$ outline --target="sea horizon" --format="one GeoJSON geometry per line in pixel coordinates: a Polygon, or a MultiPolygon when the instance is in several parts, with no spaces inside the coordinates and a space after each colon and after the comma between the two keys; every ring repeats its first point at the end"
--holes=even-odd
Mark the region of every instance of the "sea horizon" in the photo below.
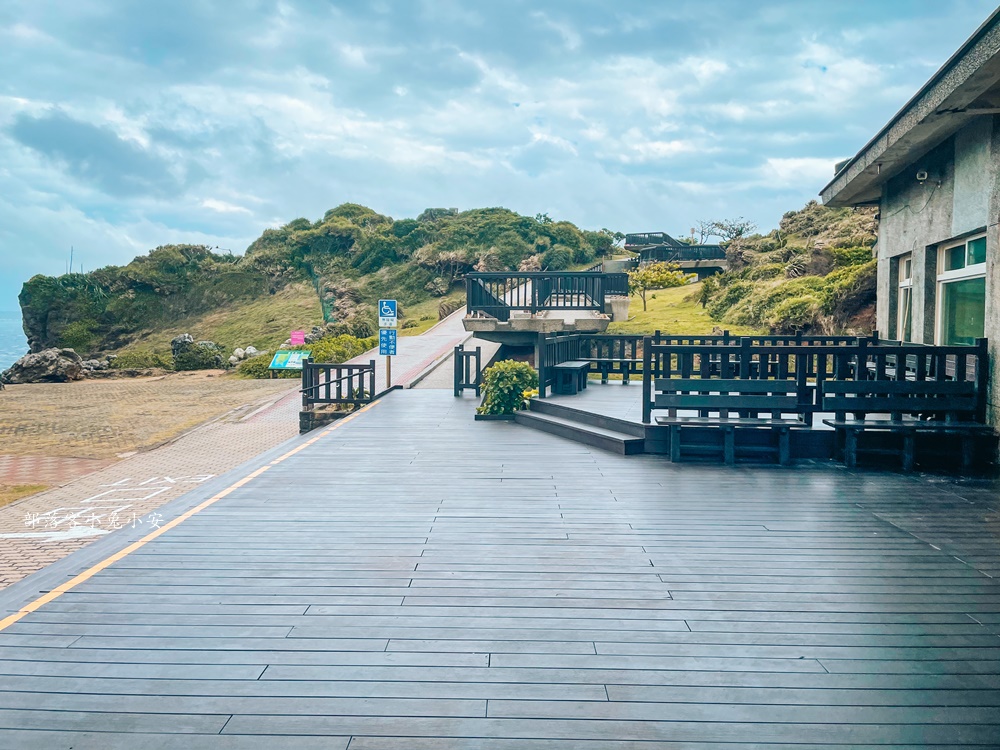
{"type": "Polygon", "coordinates": [[[0,371],[7,369],[22,356],[28,352],[28,343],[21,324],[22,319],[20,311],[7,310],[9,311],[0,311],[0,371]]]}

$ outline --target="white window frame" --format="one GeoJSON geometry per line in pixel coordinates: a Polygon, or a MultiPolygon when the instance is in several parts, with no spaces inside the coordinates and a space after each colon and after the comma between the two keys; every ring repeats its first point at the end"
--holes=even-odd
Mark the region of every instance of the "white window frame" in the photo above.
{"type": "Polygon", "coordinates": [[[937,263],[935,314],[935,340],[938,345],[943,345],[944,332],[942,328],[944,307],[944,287],[949,283],[986,277],[986,262],[965,266],[959,269],[943,270],[949,250],[964,246],[966,250],[966,259],[968,255],[968,247],[969,243],[986,237],[985,232],[962,239],[962,241],[952,241],[938,246],[937,263]]]}
{"type": "Polygon", "coordinates": [[[913,301],[912,297],[913,279],[913,269],[912,254],[899,255],[897,260],[897,315],[896,328],[897,338],[901,341],[908,341],[904,337],[904,322],[903,318],[904,310],[902,303],[905,289],[909,294],[909,310],[911,339],[913,335],[913,301]],[[909,273],[904,279],[903,270],[908,263],[909,267],[909,273]]]}

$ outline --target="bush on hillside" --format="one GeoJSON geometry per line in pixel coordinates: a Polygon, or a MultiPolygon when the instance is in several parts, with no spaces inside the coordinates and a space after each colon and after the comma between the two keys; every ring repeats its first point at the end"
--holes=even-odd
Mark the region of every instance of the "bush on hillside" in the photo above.
{"type": "Polygon", "coordinates": [[[174,366],[176,370],[181,371],[212,369],[223,369],[229,365],[223,356],[224,352],[221,346],[209,341],[199,341],[190,346],[178,351],[174,356],[174,366]]]}
{"type": "Polygon", "coordinates": [[[113,369],[141,369],[158,368],[170,370],[174,369],[174,363],[172,355],[168,353],[164,354],[149,350],[131,350],[121,352],[115,357],[109,361],[109,367],[113,369]]]}
{"type": "Polygon", "coordinates": [[[845,333],[853,322],[867,317],[858,313],[873,309],[875,301],[875,262],[872,258],[872,249],[876,241],[877,222],[871,209],[831,209],[811,201],[802,210],[785,214],[778,229],[764,236],[756,235],[735,240],[727,246],[727,255],[732,263],[730,270],[703,287],[701,300],[712,318],[727,323],[766,328],[777,334],[811,331],[830,334],[845,333]]]}

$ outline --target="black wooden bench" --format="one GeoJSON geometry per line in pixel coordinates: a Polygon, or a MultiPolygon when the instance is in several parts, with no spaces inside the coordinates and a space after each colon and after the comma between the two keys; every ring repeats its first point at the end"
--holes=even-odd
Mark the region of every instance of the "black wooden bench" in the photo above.
{"type": "Polygon", "coordinates": [[[587,387],[587,379],[591,364],[589,360],[574,360],[551,366],[554,372],[553,393],[567,395],[574,395],[587,387]]]}
{"type": "Polygon", "coordinates": [[[956,436],[960,442],[963,469],[968,469],[974,460],[974,437],[993,433],[992,428],[975,418],[978,412],[978,396],[975,383],[971,381],[911,381],[874,380],[870,381],[824,381],[821,386],[821,411],[834,413],[834,419],[822,420],[837,431],[839,444],[842,433],[845,464],[849,467],[857,466],[858,433],[876,431],[902,435],[902,447],[886,447],[867,448],[865,452],[901,455],[903,469],[909,471],[915,464],[916,434],[931,433],[956,436]],[[872,413],[884,416],[871,418],[872,413]],[[854,419],[847,419],[847,414],[852,414],[854,419]]]}
{"type": "Polygon", "coordinates": [[[761,446],[740,445],[742,454],[765,453],[775,455],[779,464],[786,465],[790,462],[790,430],[809,427],[805,417],[813,405],[805,401],[795,382],[785,380],[719,379],[655,379],[654,409],[670,409],[670,416],[655,416],[656,424],[670,427],[670,453],[672,461],[681,461],[686,449],[706,449],[701,443],[682,443],[683,428],[702,428],[722,432],[722,456],[725,464],[734,464],[737,456],[736,432],[745,430],[770,431],[777,439],[761,446]],[[678,410],[699,412],[697,416],[676,415],[678,410]]]}
{"type": "Polygon", "coordinates": [[[601,375],[601,380],[602,384],[607,384],[610,372],[615,371],[615,365],[619,365],[618,370],[622,375],[623,384],[628,385],[630,380],[630,375],[633,371],[637,371],[637,366],[642,364],[643,359],[617,358],[594,358],[589,361],[594,363],[601,375]]]}

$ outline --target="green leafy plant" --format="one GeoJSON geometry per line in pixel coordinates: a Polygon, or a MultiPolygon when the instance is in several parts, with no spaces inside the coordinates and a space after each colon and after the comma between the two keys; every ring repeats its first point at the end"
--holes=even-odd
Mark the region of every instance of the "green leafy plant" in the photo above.
{"type": "Polygon", "coordinates": [[[529,364],[512,360],[502,360],[485,370],[482,389],[484,396],[482,405],[477,409],[477,413],[487,415],[509,415],[525,406],[525,391],[538,388],[538,374],[529,364]]]}
{"type": "Polygon", "coordinates": [[[109,362],[109,367],[113,369],[139,369],[160,368],[170,370],[174,369],[173,356],[169,353],[161,353],[149,350],[131,350],[122,352],[109,362]]]}
{"type": "Polygon", "coordinates": [[[378,343],[377,336],[359,337],[346,334],[342,334],[334,336],[326,336],[312,343],[288,348],[297,350],[304,349],[311,351],[311,359],[318,363],[341,363],[351,359],[375,347],[378,343]]]}
{"type": "Polygon", "coordinates": [[[219,345],[208,341],[200,341],[181,351],[174,358],[174,365],[177,370],[221,369],[228,366],[223,357],[223,350],[219,345]]]}

